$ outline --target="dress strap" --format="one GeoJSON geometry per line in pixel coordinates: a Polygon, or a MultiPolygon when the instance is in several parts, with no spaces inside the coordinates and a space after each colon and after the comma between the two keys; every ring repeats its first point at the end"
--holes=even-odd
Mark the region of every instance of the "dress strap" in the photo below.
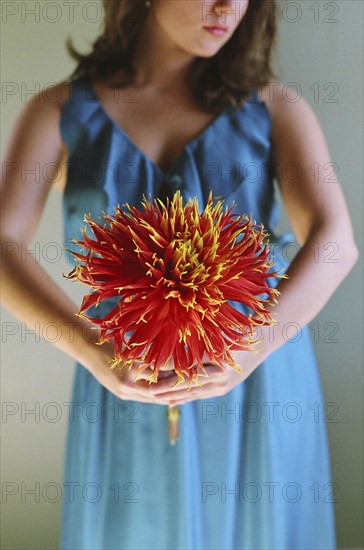
{"type": "Polygon", "coordinates": [[[247,100],[250,104],[251,103],[255,104],[262,103],[263,99],[262,101],[261,95],[258,89],[256,88],[252,88],[250,91],[249,96],[247,100]]]}
{"type": "Polygon", "coordinates": [[[63,105],[61,114],[60,127],[62,137],[69,150],[72,151],[80,136],[80,132],[84,132],[87,123],[98,107],[97,99],[92,93],[87,83],[86,77],[82,76],[73,78],[69,81],[70,87],[70,92],[69,99],[63,105]]]}
{"type": "MultiPolygon", "coordinates": [[[[252,88],[246,103],[247,105],[247,112],[257,121],[259,130],[261,135],[266,135],[270,139],[272,128],[272,119],[271,114],[264,99],[263,99],[261,94],[259,88],[252,88]]],[[[271,155],[273,152],[271,149],[271,155]]]]}

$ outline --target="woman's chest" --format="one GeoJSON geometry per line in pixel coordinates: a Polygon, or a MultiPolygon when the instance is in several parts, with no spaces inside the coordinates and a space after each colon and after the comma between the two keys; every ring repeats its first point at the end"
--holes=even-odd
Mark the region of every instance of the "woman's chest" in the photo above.
{"type": "Polygon", "coordinates": [[[126,134],[129,139],[143,154],[151,159],[163,172],[167,172],[188,144],[204,131],[218,117],[217,113],[203,112],[199,106],[185,100],[181,101],[165,96],[155,96],[137,91],[132,95],[124,90],[111,90],[107,89],[99,96],[100,106],[113,122],[117,126],[126,134]]]}

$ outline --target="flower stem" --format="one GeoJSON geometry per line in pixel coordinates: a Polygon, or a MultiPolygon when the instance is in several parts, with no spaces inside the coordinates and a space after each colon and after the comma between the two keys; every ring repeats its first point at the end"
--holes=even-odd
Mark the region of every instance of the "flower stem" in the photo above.
{"type": "Polygon", "coordinates": [[[168,417],[168,425],[169,437],[171,445],[174,445],[179,438],[179,417],[181,413],[179,408],[175,406],[168,405],[167,415],[168,417]]]}

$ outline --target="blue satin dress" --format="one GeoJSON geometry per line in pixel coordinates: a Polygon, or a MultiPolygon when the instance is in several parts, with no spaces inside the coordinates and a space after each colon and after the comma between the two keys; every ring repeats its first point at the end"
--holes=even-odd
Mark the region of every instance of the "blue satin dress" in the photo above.
{"type": "MultiPolygon", "coordinates": [[[[119,400],[109,392],[82,366],[77,363],[69,419],[64,481],[61,549],[131,550],[329,550],[336,548],[334,509],[338,488],[331,478],[330,459],[323,398],[317,363],[308,326],[302,329],[295,338],[286,326],[287,341],[258,367],[249,378],[224,396],[191,402],[181,406],[180,439],[173,447],[168,438],[166,406],[119,400]]],[[[235,110],[227,108],[185,148],[168,173],[163,173],[150,158],[139,149],[103,108],[86,77],[72,80],[73,95],[62,110],[61,131],[69,152],[67,184],[64,196],[64,239],[69,246],[71,238],[81,238],[84,212],[96,218],[104,211],[112,215],[116,204],[140,205],[143,195],[155,197],[165,177],[174,191],[180,189],[185,200],[197,196],[200,206],[206,203],[210,189],[229,203],[236,201],[235,211],[250,214],[269,231],[275,267],[286,270],[293,256],[295,237],[289,233],[278,235],[274,229],[278,220],[278,206],[272,175],[271,119],[267,108],[255,91],[243,106],[235,110]]],[[[100,306],[100,315],[107,311],[100,306]]]]}

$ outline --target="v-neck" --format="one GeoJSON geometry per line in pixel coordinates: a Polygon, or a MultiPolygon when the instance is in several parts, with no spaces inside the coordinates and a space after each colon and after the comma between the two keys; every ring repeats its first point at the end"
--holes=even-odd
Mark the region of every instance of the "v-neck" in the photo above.
{"type": "Polygon", "coordinates": [[[180,161],[184,154],[200,140],[210,131],[214,128],[223,117],[226,114],[230,111],[231,106],[229,105],[224,109],[202,130],[189,142],[184,146],[181,152],[167,171],[162,170],[159,165],[154,162],[130,137],[126,131],[122,127],[109,113],[95,92],[91,79],[87,76],[84,77],[88,91],[91,98],[99,108],[103,115],[112,125],[129,144],[141,156],[162,176],[166,178],[170,177],[176,165],[180,161]]]}

